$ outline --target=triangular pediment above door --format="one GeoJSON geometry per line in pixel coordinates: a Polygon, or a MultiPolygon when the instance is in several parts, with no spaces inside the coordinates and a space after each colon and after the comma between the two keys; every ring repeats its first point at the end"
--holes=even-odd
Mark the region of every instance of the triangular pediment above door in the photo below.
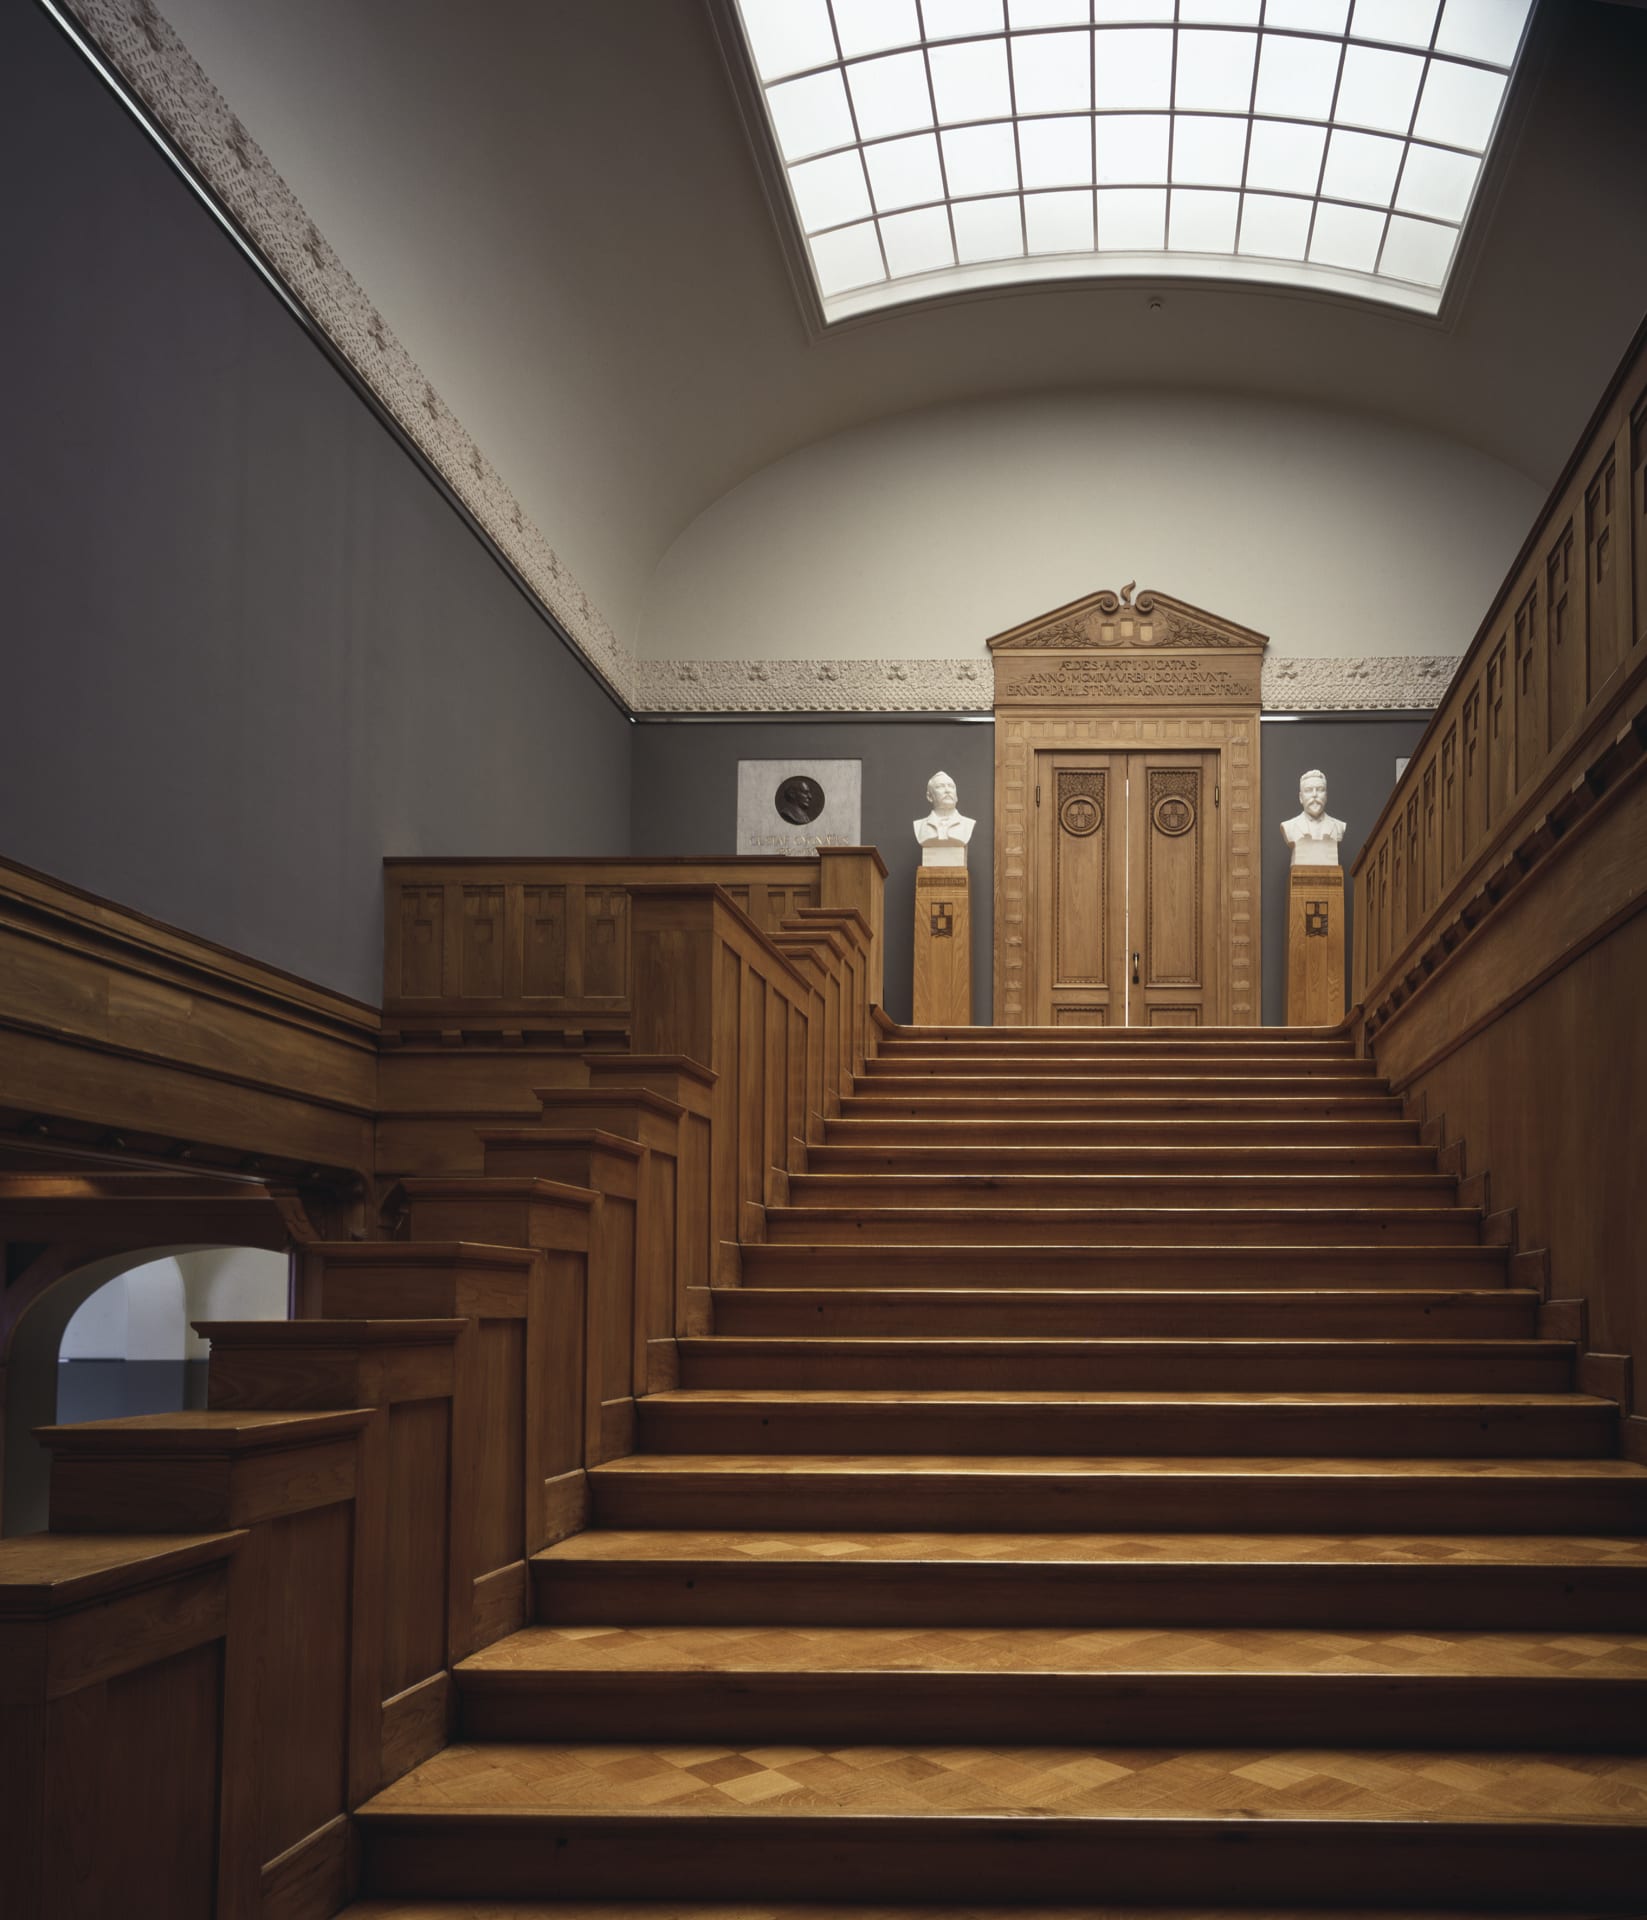
{"type": "Polygon", "coordinates": [[[1268,644],[1268,636],[1161,592],[1134,593],[1131,582],[1118,592],[1103,590],[1043,614],[986,641],[990,654],[1038,651],[1201,651],[1231,649],[1261,654],[1268,644]]]}

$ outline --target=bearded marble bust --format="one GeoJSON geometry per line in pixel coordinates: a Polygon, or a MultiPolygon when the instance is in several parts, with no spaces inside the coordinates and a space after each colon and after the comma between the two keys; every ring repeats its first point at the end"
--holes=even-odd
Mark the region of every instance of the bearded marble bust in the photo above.
{"type": "Polygon", "coordinates": [[[1310,770],[1301,777],[1299,791],[1301,813],[1282,823],[1281,830],[1292,851],[1292,865],[1339,865],[1338,844],[1346,830],[1346,823],[1329,815],[1326,810],[1327,784],[1325,775],[1319,770],[1310,770]]]}
{"type": "Polygon", "coordinates": [[[926,817],[914,821],[913,828],[918,842],[924,846],[933,843],[968,844],[976,821],[961,814],[958,809],[956,784],[947,773],[939,771],[928,782],[926,794],[931,810],[926,817]]]}

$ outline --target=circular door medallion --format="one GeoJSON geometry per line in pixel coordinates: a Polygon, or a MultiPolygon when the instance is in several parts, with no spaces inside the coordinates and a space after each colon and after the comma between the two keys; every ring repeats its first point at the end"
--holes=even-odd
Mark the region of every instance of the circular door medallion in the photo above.
{"type": "Polygon", "coordinates": [[[1170,837],[1177,837],[1185,833],[1194,825],[1195,813],[1193,806],[1186,798],[1167,794],[1156,801],[1151,815],[1157,830],[1170,837]]]}
{"type": "Polygon", "coordinates": [[[804,775],[795,775],[784,780],[777,789],[774,798],[775,808],[784,820],[795,825],[806,825],[818,818],[825,804],[824,790],[816,780],[804,775]]]}
{"type": "Polygon", "coordinates": [[[1077,794],[1066,798],[1060,809],[1060,822],[1066,832],[1075,837],[1084,837],[1096,831],[1102,820],[1102,808],[1097,800],[1088,795],[1077,794]]]}

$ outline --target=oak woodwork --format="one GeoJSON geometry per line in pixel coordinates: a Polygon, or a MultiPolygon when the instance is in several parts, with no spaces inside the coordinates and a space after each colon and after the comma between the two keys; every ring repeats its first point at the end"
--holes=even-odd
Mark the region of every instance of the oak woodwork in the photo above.
{"type": "Polygon", "coordinates": [[[1286,1013],[1288,1026],[1319,1027],[1337,1025],[1343,1016],[1345,985],[1345,891],[1343,870],[1335,866],[1294,867],[1289,876],[1287,933],[1288,949],[1286,1013]]]}
{"type": "Polygon", "coordinates": [[[1266,637],[1159,593],[1131,597],[1131,588],[1088,596],[989,640],[995,668],[995,1015],[998,1025],[1246,1025],[1259,1019],[1260,946],[1258,805],[1260,672],[1266,637]]]}
{"type": "Polygon", "coordinates": [[[969,876],[965,868],[922,868],[917,871],[915,888],[913,1018],[915,1025],[971,1025],[972,1016],[969,876]]]}

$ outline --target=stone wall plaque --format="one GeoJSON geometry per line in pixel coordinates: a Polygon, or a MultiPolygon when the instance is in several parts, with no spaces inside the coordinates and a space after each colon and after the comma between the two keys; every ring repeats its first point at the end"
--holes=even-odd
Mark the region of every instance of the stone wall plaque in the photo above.
{"type": "Polygon", "coordinates": [[[745,760],[738,762],[737,854],[808,856],[820,846],[855,846],[861,844],[861,760],[811,760],[757,761],[745,760]]]}

